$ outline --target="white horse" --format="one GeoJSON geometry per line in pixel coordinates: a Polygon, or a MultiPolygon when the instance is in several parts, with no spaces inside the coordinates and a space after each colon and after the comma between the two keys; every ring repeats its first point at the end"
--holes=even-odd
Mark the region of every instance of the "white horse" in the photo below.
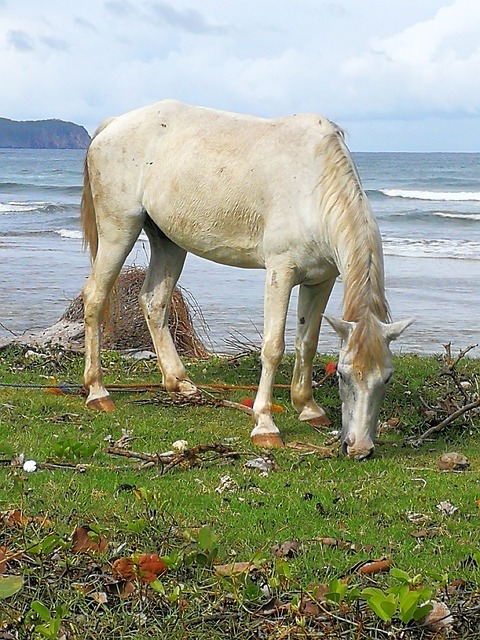
{"type": "Polygon", "coordinates": [[[90,145],[85,163],[82,217],[85,244],[90,247],[94,267],[83,289],[85,308],[85,386],[88,391],[87,407],[107,411],[115,409],[102,380],[100,356],[100,325],[108,297],[125,260],[143,228],[151,244],[151,259],[139,299],[155,346],[165,388],[171,393],[194,394],[198,391],[188,377],[168,331],[168,311],[172,291],[180,275],[187,252],[230,266],[266,269],[261,377],[253,408],[255,425],[250,435],[254,444],[271,447],[284,444],[270,414],[274,374],[284,352],[284,330],[291,289],[299,284],[297,332],[291,398],[300,420],[328,423],[328,418],[312,397],[312,368],[323,312],[338,274],[344,282],[343,319],[326,318],[343,340],[337,365],[342,406],[342,450],[352,458],[366,458],[372,453],[379,412],[392,371],[392,358],[388,343],[402,333],[412,320],[390,323],[384,291],[384,268],[380,234],[340,129],[328,119],[311,113],[276,119],[265,119],[190,106],[174,101],[163,101],[109,120],[98,129],[90,145]]]}

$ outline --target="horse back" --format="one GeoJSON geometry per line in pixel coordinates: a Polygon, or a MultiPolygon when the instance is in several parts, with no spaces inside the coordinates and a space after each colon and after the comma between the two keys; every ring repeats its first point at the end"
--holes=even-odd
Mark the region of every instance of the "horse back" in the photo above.
{"type": "Polygon", "coordinates": [[[282,251],[285,244],[304,243],[310,232],[307,228],[309,219],[314,214],[318,215],[318,200],[312,198],[322,173],[322,159],[319,155],[319,146],[324,137],[336,131],[335,125],[318,115],[310,114],[277,119],[266,119],[186,105],[173,101],[163,101],[126,114],[111,121],[92,142],[91,155],[98,171],[104,178],[102,187],[123,193],[129,207],[143,208],[165,235],[187,250],[218,262],[250,267],[263,267],[268,253],[282,251]]]}

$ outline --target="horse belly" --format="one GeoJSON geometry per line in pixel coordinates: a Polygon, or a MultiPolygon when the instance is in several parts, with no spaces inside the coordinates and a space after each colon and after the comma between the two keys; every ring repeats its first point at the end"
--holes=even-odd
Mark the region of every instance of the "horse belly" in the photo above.
{"type": "Polygon", "coordinates": [[[206,259],[228,265],[250,268],[264,268],[263,244],[265,209],[264,197],[244,185],[234,188],[221,180],[216,181],[206,180],[199,176],[194,177],[193,181],[180,180],[178,176],[167,181],[163,189],[152,192],[147,189],[144,199],[145,208],[150,216],[167,237],[186,250],[206,259]]]}
{"type": "Polygon", "coordinates": [[[206,259],[228,265],[250,268],[264,268],[264,261],[261,244],[262,234],[259,222],[256,217],[245,212],[230,212],[208,209],[199,210],[195,203],[189,203],[184,202],[182,206],[155,210],[146,210],[158,226],[168,238],[186,250],[206,259]]]}

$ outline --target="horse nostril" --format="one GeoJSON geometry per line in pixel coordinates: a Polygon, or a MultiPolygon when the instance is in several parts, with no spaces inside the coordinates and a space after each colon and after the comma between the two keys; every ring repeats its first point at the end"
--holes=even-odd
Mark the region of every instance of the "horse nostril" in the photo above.
{"type": "Polygon", "coordinates": [[[372,446],[366,456],[359,458],[361,460],[367,460],[373,458],[374,454],[374,450],[375,448],[376,447],[372,446]]]}
{"type": "Polygon", "coordinates": [[[343,441],[341,445],[341,454],[344,456],[348,456],[348,445],[346,441],[343,441]]]}

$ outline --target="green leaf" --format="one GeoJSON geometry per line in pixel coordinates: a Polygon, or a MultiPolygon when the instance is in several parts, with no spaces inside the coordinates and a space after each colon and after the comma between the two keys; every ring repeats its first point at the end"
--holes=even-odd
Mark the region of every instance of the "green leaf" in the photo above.
{"type": "Polygon", "coordinates": [[[358,585],[349,585],[348,590],[345,597],[345,600],[350,603],[356,601],[360,596],[360,586],[358,585]]]}
{"type": "Polygon", "coordinates": [[[413,615],[413,620],[417,621],[424,617],[425,616],[432,611],[433,607],[432,603],[428,603],[421,606],[416,609],[413,615]]]}
{"type": "Polygon", "coordinates": [[[398,585],[388,588],[387,593],[392,593],[401,598],[405,596],[405,594],[412,592],[408,583],[400,583],[402,584],[398,585]]]}
{"type": "Polygon", "coordinates": [[[330,591],[324,595],[326,598],[338,604],[344,599],[348,589],[348,584],[345,583],[337,579],[334,579],[329,583],[330,591]]]}
{"type": "Polygon", "coordinates": [[[381,589],[372,587],[368,587],[368,588],[363,589],[360,595],[361,598],[368,601],[372,596],[379,596],[386,597],[384,593],[381,589]]]}
{"type": "Polygon", "coordinates": [[[411,591],[406,594],[400,598],[399,605],[399,616],[402,621],[407,624],[413,619],[415,611],[418,607],[418,603],[421,597],[421,593],[415,591],[411,591]]]}
{"type": "Polygon", "coordinates": [[[38,616],[44,620],[44,621],[49,622],[52,618],[51,614],[48,608],[39,601],[33,601],[31,605],[31,610],[35,612],[38,616]]]}
{"type": "Polygon", "coordinates": [[[157,579],[150,583],[149,585],[153,590],[162,595],[166,594],[165,588],[162,582],[157,578],[157,579]]]}
{"type": "Polygon", "coordinates": [[[136,520],[129,522],[125,528],[127,532],[134,533],[142,533],[147,527],[149,523],[145,519],[141,518],[136,520]]]}
{"type": "Polygon", "coordinates": [[[383,621],[387,622],[391,621],[396,611],[397,607],[397,602],[395,596],[392,594],[386,597],[382,593],[382,596],[375,595],[371,597],[368,601],[368,605],[383,621]]]}
{"type": "Polygon", "coordinates": [[[0,577],[0,600],[10,597],[16,593],[22,588],[23,584],[23,576],[7,576],[5,577],[0,577]]]}
{"type": "Polygon", "coordinates": [[[216,537],[212,529],[208,525],[203,527],[199,532],[198,537],[198,543],[200,547],[203,551],[211,552],[215,545],[216,541],[216,537]]]}
{"type": "Polygon", "coordinates": [[[55,640],[58,636],[58,632],[60,628],[61,620],[53,619],[49,623],[42,625],[35,625],[35,632],[51,640],[55,640]]]}
{"type": "Polygon", "coordinates": [[[411,579],[408,573],[400,569],[393,567],[390,570],[390,575],[400,581],[406,583],[410,583],[411,579]]]}
{"type": "Polygon", "coordinates": [[[168,600],[172,603],[178,602],[179,599],[182,591],[182,587],[179,585],[177,585],[168,596],[168,600]]]}
{"type": "Polygon", "coordinates": [[[162,556],[162,559],[167,565],[170,570],[177,570],[184,564],[185,558],[183,551],[173,551],[170,556],[162,556]]]}
{"type": "Polygon", "coordinates": [[[275,563],[275,571],[276,575],[287,580],[290,580],[292,576],[291,567],[288,562],[284,559],[277,559],[275,563]]]}
{"type": "Polygon", "coordinates": [[[204,567],[208,567],[209,566],[210,558],[209,554],[204,553],[200,551],[197,555],[196,560],[197,564],[204,567]]]}
{"type": "Polygon", "coordinates": [[[44,538],[38,546],[41,552],[47,555],[51,553],[59,544],[61,542],[61,538],[56,534],[51,534],[44,538]]]}
{"type": "Polygon", "coordinates": [[[257,601],[261,598],[262,594],[261,588],[250,580],[246,584],[243,595],[246,601],[253,602],[257,601]]]}

